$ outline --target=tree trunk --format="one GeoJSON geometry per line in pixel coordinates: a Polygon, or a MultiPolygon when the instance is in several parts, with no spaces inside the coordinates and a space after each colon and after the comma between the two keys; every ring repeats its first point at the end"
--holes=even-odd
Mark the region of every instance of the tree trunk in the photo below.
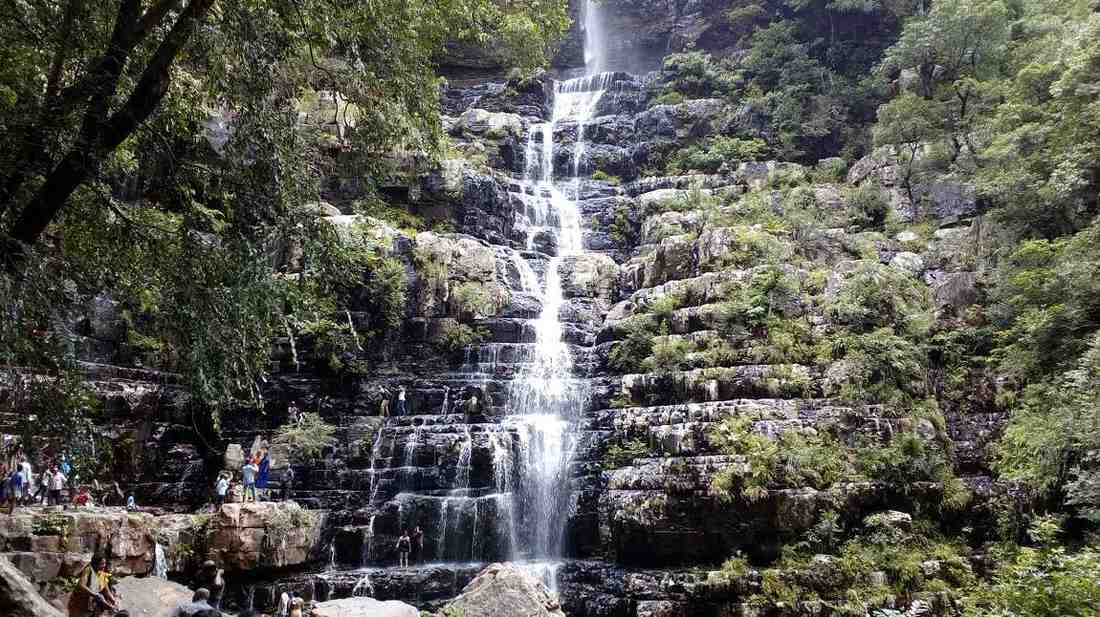
{"type": "Polygon", "coordinates": [[[16,271],[24,260],[26,248],[34,245],[77,188],[95,174],[107,157],[153,113],[167,92],[170,81],[170,68],[216,0],[192,0],[182,13],[145,68],[137,85],[124,105],[109,120],[105,115],[117,88],[118,80],[130,50],[146,33],[138,29],[155,26],[149,20],[150,16],[163,7],[174,5],[175,1],[163,2],[153,7],[139,22],[138,15],[126,9],[140,4],[135,0],[128,0],[121,10],[105,65],[107,79],[99,84],[85,117],[80,139],[48,175],[44,184],[20,213],[9,231],[10,241],[0,249],[0,260],[10,272],[16,271]]]}

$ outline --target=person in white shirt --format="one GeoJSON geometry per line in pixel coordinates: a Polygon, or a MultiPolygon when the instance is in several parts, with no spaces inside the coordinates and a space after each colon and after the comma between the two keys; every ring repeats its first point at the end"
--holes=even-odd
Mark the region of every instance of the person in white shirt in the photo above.
{"type": "Polygon", "coordinates": [[[219,508],[225,503],[229,487],[229,481],[225,474],[219,474],[219,475],[216,485],[216,503],[219,508]]]}
{"type": "Polygon", "coordinates": [[[27,506],[33,504],[34,480],[33,472],[31,464],[25,457],[21,458],[20,466],[23,473],[24,498],[27,506]]]}
{"type": "Polygon", "coordinates": [[[49,473],[50,480],[49,484],[48,505],[62,505],[62,495],[67,479],[60,469],[53,467],[49,473]]]}
{"type": "Polygon", "coordinates": [[[397,415],[402,416],[406,415],[406,389],[404,386],[400,386],[398,390],[397,397],[397,415]]]}

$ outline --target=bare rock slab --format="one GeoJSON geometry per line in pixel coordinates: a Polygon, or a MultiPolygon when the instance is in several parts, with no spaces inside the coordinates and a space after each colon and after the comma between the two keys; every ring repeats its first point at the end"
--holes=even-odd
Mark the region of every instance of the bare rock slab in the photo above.
{"type": "Polygon", "coordinates": [[[513,564],[491,564],[469,583],[460,595],[447,605],[446,610],[469,617],[565,617],[556,597],[542,582],[513,564]]]}
{"type": "Polygon", "coordinates": [[[379,601],[372,598],[357,597],[330,601],[320,603],[314,606],[311,613],[312,617],[419,617],[419,611],[414,607],[399,601],[379,601]]]}

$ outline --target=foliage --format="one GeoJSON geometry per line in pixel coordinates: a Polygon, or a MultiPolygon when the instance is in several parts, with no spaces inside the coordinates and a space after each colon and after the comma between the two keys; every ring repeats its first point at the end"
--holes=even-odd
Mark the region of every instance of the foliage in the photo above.
{"type": "Polygon", "coordinates": [[[927,358],[921,347],[904,338],[897,336],[891,328],[885,327],[870,332],[858,334],[837,334],[827,338],[817,345],[820,362],[833,362],[826,374],[826,383],[844,400],[867,403],[886,403],[904,410],[925,396],[927,358]]]}
{"type": "Polygon", "coordinates": [[[1094,546],[1087,546],[1078,551],[1070,551],[1055,542],[1060,525],[1050,518],[1042,518],[1035,522],[1030,533],[1037,546],[1011,549],[1005,554],[996,555],[997,568],[990,582],[980,584],[966,593],[963,599],[963,614],[967,617],[1018,617],[1059,617],[1065,615],[1092,617],[1100,615],[1100,549],[1094,546]]]}
{"type": "Polygon", "coordinates": [[[1093,344],[1092,335],[1100,329],[1100,283],[1094,273],[1100,268],[1100,221],[1072,236],[1054,241],[1034,240],[1020,243],[1002,264],[998,273],[998,286],[994,293],[993,317],[1001,324],[1002,330],[998,335],[999,348],[996,354],[1001,372],[1022,384],[1067,367],[1093,344]]]}
{"type": "Polygon", "coordinates": [[[905,272],[873,261],[863,261],[845,278],[837,291],[825,303],[826,314],[837,322],[862,332],[877,328],[899,325],[904,333],[920,336],[927,332],[930,322],[930,300],[927,288],[905,272]]]}
{"type": "Polygon", "coordinates": [[[665,58],[663,66],[663,93],[659,96],[666,99],[665,104],[673,104],[672,101],[680,102],[685,98],[710,98],[731,92],[735,89],[734,77],[725,63],[703,52],[672,53],[665,58]]]}
{"type": "Polygon", "coordinates": [[[478,344],[488,338],[489,332],[483,328],[476,328],[466,324],[445,321],[440,333],[435,343],[443,352],[454,355],[472,345],[478,344]]]}
{"type": "Polygon", "coordinates": [[[626,335],[612,349],[609,355],[609,366],[614,370],[620,373],[635,373],[641,371],[644,367],[644,361],[652,353],[654,345],[655,327],[652,317],[634,317],[625,325],[626,335]]]}
{"type": "Polygon", "coordinates": [[[293,460],[300,462],[309,462],[318,459],[328,447],[335,445],[336,441],[334,437],[336,431],[336,427],[324,421],[318,413],[304,413],[302,421],[287,423],[279,428],[272,439],[273,444],[283,446],[287,448],[293,460]]]}
{"type": "Polygon", "coordinates": [[[832,435],[825,431],[805,432],[794,430],[784,431],[775,439],[755,431],[752,420],[745,417],[730,417],[715,426],[708,435],[709,442],[726,454],[741,456],[745,462],[744,466],[735,464],[725,468],[716,475],[712,483],[712,489],[726,500],[738,496],[749,501],[756,501],[767,496],[769,489],[805,487],[824,489],[853,474],[854,470],[847,451],[832,435]]]}
{"type": "Polygon", "coordinates": [[[694,345],[682,338],[675,336],[667,336],[653,346],[651,354],[644,363],[644,367],[648,372],[668,373],[676,371],[689,369],[688,356],[694,349],[694,345]]]}
{"type": "Polygon", "coordinates": [[[456,311],[461,317],[473,319],[484,318],[495,314],[497,307],[495,302],[486,286],[479,283],[468,282],[458,285],[452,292],[452,301],[456,311]]]}
{"type": "Polygon", "coordinates": [[[1092,344],[1075,367],[1046,382],[1033,385],[1025,390],[1021,403],[1012,416],[997,449],[997,470],[1007,478],[1024,482],[1039,490],[1054,492],[1065,485],[1067,505],[1078,508],[1082,515],[1095,521],[1100,521],[1100,462],[1096,454],[1100,449],[1100,333],[1092,338],[1092,344]]]}
{"type": "Polygon", "coordinates": [[[605,182],[612,185],[617,186],[622,183],[622,179],[617,176],[612,175],[602,170],[597,170],[592,173],[591,178],[592,180],[605,182]]]}
{"type": "Polygon", "coordinates": [[[650,455],[650,449],[648,444],[644,441],[640,439],[632,439],[619,443],[612,444],[608,449],[604,457],[603,466],[604,470],[612,470],[628,466],[637,458],[642,458],[650,455]]]}
{"type": "Polygon", "coordinates": [[[744,139],[719,135],[710,137],[702,142],[678,151],[669,161],[668,170],[671,174],[680,174],[692,171],[698,171],[704,173],[716,173],[724,165],[728,163],[735,165],[741,162],[749,162],[763,159],[767,154],[767,144],[761,139],[744,139]]]}
{"type": "MultiPolygon", "coordinates": [[[[328,222],[316,216],[320,182],[335,148],[368,193],[391,172],[390,151],[416,151],[438,156],[442,137],[434,63],[448,41],[493,41],[508,60],[528,68],[541,63],[568,22],[565,3],[549,0],[522,4],[441,0],[424,5],[388,1],[346,5],[325,0],[222,5],[200,0],[178,10],[172,2],[144,3],[126,0],[92,8],[81,3],[4,5],[0,22],[0,127],[11,146],[0,153],[0,248],[8,273],[0,275],[8,315],[17,323],[65,323],[68,311],[101,290],[121,304],[132,327],[127,336],[142,359],[182,373],[191,389],[194,409],[216,426],[219,412],[233,405],[254,405],[268,365],[269,340],[292,325],[329,319],[333,297],[365,290],[373,332],[390,332],[403,311],[403,270],[380,255],[364,267],[341,250],[328,222]],[[341,134],[337,140],[297,116],[322,89],[336,99],[341,134]],[[43,232],[56,240],[47,251],[33,245],[43,232]],[[209,109],[226,130],[208,133],[209,109]]],[[[6,330],[1,348],[44,367],[56,363],[64,354],[49,352],[25,330],[6,330]]]]}
{"type": "Polygon", "coordinates": [[[847,189],[845,193],[845,202],[850,220],[854,226],[861,228],[878,228],[885,222],[888,211],[888,205],[881,189],[875,185],[867,184],[858,187],[847,189]]]}

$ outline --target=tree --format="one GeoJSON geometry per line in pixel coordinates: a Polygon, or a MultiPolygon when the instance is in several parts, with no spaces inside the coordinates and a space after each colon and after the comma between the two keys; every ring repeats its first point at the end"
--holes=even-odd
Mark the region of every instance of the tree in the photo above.
{"type": "MultiPolygon", "coordinates": [[[[73,350],[35,338],[31,325],[65,322],[71,306],[102,290],[119,302],[128,325],[122,361],[155,357],[155,367],[181,372],[192,389],[195,407],[216,420],[218,410],[243,401],[257,403],[273,335],[287,333],[286,311],[301,311],[303,321],[315,321],[333,297],[362,282],[362,269],[347,277],[357,256],[334,246],[341,241],[307,204],[317,201],[326,164],[352,164],[367,190],[385,174],[394,152],[440,153],[439,85],[434,68],[448,41],[497,39],[517,64],[528,69],[541,63],[568,21],[563,1],[543,0],[525,3],[455,0],[353,2],[338,0],[264,0],[248,3],[207,0],[111,0],[94,6],[82,0],[6,3],[0,6],[0,156],[0,291],[4,319],[0,325],[2,361],[48,367],[73,350]],[[335,100],[343,131],[339,143],[297,119],[306,101],[323,93],[335,100]],[[279,263],[288,246],[306,254],[304,264],[279,263]],[[212,118],[225,126],[220,136],[206,129],[212,118]]],[[[380,292],[386,324],[394,324],[394,306],[403,304],[403,274],[381,254],[371,255],[366,286],[380,292]]]]}
{"type": "Polygon", "coordinates": [[[214,0],[119,0],[93,6],[83,0],[68,0],[64,3],[7,3],[2,10],[0,59],[13,68],[5,69],[0,90],[8,101],[0,125],[9,135],[9,156],[0,159],[0,203],[5,239],[0,256],[10,270],[24,259],[26,247],[34,245],[79,187],[99,177],[105,166],[178,88],[208,95],[203,102],[237,111],[271,96],[285,101],[295,97],[303,86],[314,85],[339,92],[348,103],[370,111],[361,115],[360,146],[367,152],[382,152],[399,145],[409,148],[434,146],[439,134],[431,63],[451,37],[475,39],[497,34],[515,47],[517,59],[528,66],[545,60],[547,46],[567,25],[563,2],[542,0],[518,6],[489,1],[435,0],[418,4],[395,0],[365,3],[336,0],[272,0],[255,3],[221,3],[214,0]],[[275,70],[257,83],[238,81],[245,72],[259,73],[275,70]],[[248,65],[232,64],[229,59],[251,61],[248,65]]]}

